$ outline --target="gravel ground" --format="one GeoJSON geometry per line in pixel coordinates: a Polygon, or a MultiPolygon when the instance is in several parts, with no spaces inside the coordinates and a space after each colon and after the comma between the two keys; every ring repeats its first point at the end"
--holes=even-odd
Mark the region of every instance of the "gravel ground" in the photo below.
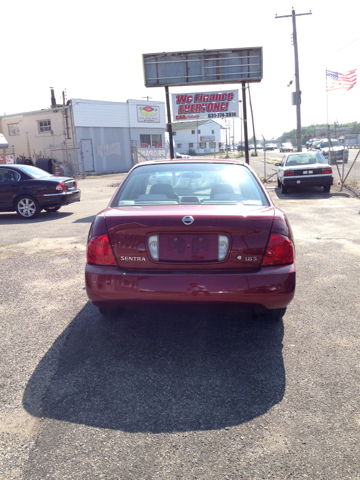
{"type": "Polygon", "coordinates": [[[38,221],[24,222],[9,213],[0,216],[0,268],[1,290],[0,315],[1,342],[0,411],[0,480],[179,479],[360,479],[359,335],[360,202],[349,193],[334,187],[330,195],[315,188],[283,195],[275,188],[268,189],[276,205],[285,210],[291,222],[296,239],[298,276],[296,296],[282,322],[273,327],[264,325],[237,311],[179,311],[156,309],[146,312],[127,309],[120,318],[104,320],[87,300],[84,288],[85,242],[92,215],[105,207],[122,175],[81,180],[83,202],[52,215],[43,213],[38,221]]]}

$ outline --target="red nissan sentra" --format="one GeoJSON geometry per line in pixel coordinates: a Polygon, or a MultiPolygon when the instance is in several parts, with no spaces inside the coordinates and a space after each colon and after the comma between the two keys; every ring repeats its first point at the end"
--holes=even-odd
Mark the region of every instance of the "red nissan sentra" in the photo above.
{"type": "Polygon", "coordinates": [[[276,208],[254,172],[247,165],[235,160],[196,159],[140,163],[131,170],[115,193],[108,207],[96,216],[90,228],[87,251],[86,286],[89,299],[105,315],[122,306],[146,307],[155,305],[247,308],[272,321],[279,320],[284,314],[295,293],[294,239],[290,225],[284,213],[276,208]]]}

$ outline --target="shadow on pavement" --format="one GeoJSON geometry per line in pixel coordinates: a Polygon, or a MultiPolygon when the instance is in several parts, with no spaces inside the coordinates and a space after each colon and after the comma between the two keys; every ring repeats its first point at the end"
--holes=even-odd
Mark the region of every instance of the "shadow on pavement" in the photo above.
{"type": "Polygon", "coordinates": [[[81,218],[74,221],[73,223],[91,223],[95,216],[96,215],[92,215],[92,216],[81,218]]]}
{"type": "Polygon", "coordinates": [[[288,190],[286,194],[282,193],[280,188],[276,187],[274,190],[278,198],[280,198],[283,200],[290,199],[288,200],[301,199],[310,199],[319,200],[334,197],[340,197],[351,198],[351,195],[347,193],[338,191],[332,189],[329,193],[324,192],[323,187],[288,187],[288,190]]]}
{"type": "Polygon", "coordinates": [[[232,311],[198,311],[154,310],[146,311],[125,310],[118,319],[103,319],[95,307],[88,303],[46,353],[27,384],[23,398],[24,408],[32,415],[96,427],[133,432],[148,432],[152,433],[218,429],[243,423],[263,414],[282,400],[285,388],[285,373],[282,356],[283,322],[273,325],[266,325],[257,320],[252,320],[249,314],[232,311]]]}
{"type": "Polygon", "coordinates": [[[0,212],[0,224],[9,224],[7,225],[15,224],[19,224],[24,223],[24,225],[31,223],[31,224],[36,223],[41,223],[51,221],[59,220],[67,217],[74,214],[71,212],[66,212],[58,211],[53,213],[43,212],[40,213],[39,217],[32,219],[23,219],[19,217],[16,213],[8,213],[0,212]]]}

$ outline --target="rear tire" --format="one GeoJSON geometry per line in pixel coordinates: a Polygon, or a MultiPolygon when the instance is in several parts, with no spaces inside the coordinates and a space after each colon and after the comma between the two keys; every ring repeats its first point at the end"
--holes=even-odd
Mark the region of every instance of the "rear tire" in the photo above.
{"type": "Polygon", "coordinates": [[[259,317],[267,323],[271,324],[272,323],[276,323],[282,319],[286,312],[286,306],[285,308],[273,309],[269,310],[259,317]]]}
{"type": "Polygon", "coordinates": [[[99,307],[98,308],[98,309],[101,314],[102,315],[108,317],[115,317],[119,316],[120,312],[121,311],[117,308],[99,307]]]}
{"type": "Polygon", "coordinates": [[[287,193],[287,189],[288,187],[282,184],[281,187],[281,191],[284,195],[285,194],[287,193]]]}
{"type": "Polygon", "coordinates": [[[281,183],[278,177],[277,180],[278,188],[281,188],[281,183]]]}
{"type": "Polygon", "coordinates": [[[331,186],[329,185],[325,185],[324,187],[323,185],[324,192],[329,193],[327,192],[331,192],[330,191],[331,186]]]}
{"type": "Polygon", "coordinates": [[[29,195],[25,195],[20,197],[20,198],[16,200],[15,205],[16,211],[19,217],[23,219],[32,219],[38,217],[41,211],[41,209],[36,199],[35,199],[29,195]]]}

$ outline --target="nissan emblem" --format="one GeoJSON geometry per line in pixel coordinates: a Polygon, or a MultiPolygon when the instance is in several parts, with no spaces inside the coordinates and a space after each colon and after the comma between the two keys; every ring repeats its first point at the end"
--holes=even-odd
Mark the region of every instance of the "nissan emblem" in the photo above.
{"type": "Polygon", "coordinates": [[[182,222],[186,225],[190,225],[194,222],[194,218],[191,216],[185,216],[184,218],[183,216],[182,222]]]}

